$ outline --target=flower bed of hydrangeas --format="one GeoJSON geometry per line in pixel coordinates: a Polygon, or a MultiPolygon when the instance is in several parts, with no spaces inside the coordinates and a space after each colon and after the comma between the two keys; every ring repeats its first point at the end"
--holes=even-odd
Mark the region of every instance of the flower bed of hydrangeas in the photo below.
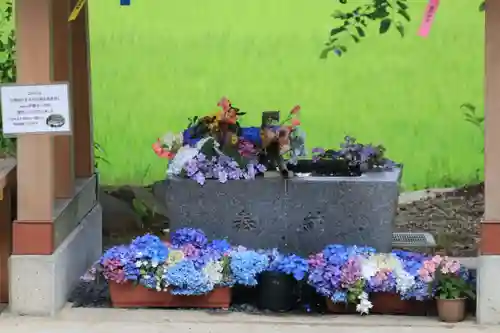
{"type": "Polygon", "coordinates": [[[220,287],[247,286],[258,286],[260,273],[268,271],[291,275],[297,280],[304,280],[319,294],[325,297],[329,302],[355,305],[357,313],[368,314],[373,306],[371,299],[376,293],[388,293],[398,295],[400,299],[422,301],[433,299],[435,291],[434,282],[437,268],[444,274],[455,274],[468,283],[472,283],[468,272],[459,262],[438,256],[433,257],[418,253],[395,250],[391,253],[377,253],[373,248],[356,246],[328,245],[322,251],[307,258],[303,258],[294,254],[281,254],[277,250],[250,249],[234,245],[222,239],[209,241],[200,229],[183,228],[173,233],[169,242],[165,242],[150,234],[135,238],[129,245],[117,246],[107,250],[91,270],[91,275],[102,274],[107,281],[117,284],[137,284],[153,290],[184,296],[205,295],[220,287]]]}

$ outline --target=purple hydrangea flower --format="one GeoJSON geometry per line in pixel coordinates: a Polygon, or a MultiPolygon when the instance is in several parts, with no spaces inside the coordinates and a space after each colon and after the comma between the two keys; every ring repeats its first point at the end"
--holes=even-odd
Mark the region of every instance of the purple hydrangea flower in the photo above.
{"type": "Polygon", "coordinates": [[[188,228],[182,228],[174,232],[171,236],[171,242],[174,247],[179,248],[185,245],[189,244],[195,247],[200,249],[205,247],[208,241],[206,236],[204,232],[200,229],[188,228]]]}
{"type": "Polygon", "coordinates": [[[203,186],[207,179],[216,179],[225,184],[228,180],[249,179],[253,179],[257,174],[262,173],[266,170],[265,166],[253,161],[244,168],[242,169],[235,160],[225,155],[215,156],[210,159],[208,159],[204,154],[200,153],[185,165],[184,169],[186,176],[196,181],[203,186]]]}

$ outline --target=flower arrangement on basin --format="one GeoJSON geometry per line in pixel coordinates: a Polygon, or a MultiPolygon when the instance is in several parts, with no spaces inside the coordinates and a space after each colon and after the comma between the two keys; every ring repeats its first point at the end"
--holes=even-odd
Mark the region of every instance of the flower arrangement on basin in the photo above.
{"type": "Polygon", "coordinates": [[[284,121],[273,122],[264,116],[260,127],[241,127],[238,119],[246,113],[237,108],[226,98],[222,98],[217,105],[219,109],[214,113],[207,116],[190,118],[187,128],[181,133],[177,134],[169,133],[153,144],[153,150],[158,156],[169,160],[167,175],[187,177],[197,181],[202,186],[207,179],[218,179],[222,184],[228,180],[251,179],[267,170],[280,169],[284,175],[288,173],[284,156],[288,155],[289,160],[295,161],[299,156],[305,155],[304,141],[304,133],[299,129],[300,122],[298,118],[300,107],[296,106],[289,113],[284,121]]]}
{"type": "Polygon", "coordinates": [[[312,173],[316,175],[331,176],[359,176],[366,172],[379,170],[384,171],[390,171],[397,165],[385,156],[386,148],[381,145],[363,144],[359,143],[354,137],[349,136],[345,136],[344,141],[340,145],[340,149],[326,149],[318,147],[312,149],[312,160],[300,160],[295,166],[291,166],[290,169],[296,172],[307,173],[312,173]]]}

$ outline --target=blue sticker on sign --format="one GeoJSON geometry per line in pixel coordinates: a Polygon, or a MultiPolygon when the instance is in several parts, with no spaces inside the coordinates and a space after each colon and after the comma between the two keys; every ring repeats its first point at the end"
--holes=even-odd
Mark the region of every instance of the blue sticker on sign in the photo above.
{"type": "Polygon", "coordinates": [[[125,6],[129,6],[131,2],[130,0],[120,0],[120,5],[125,6]]]}

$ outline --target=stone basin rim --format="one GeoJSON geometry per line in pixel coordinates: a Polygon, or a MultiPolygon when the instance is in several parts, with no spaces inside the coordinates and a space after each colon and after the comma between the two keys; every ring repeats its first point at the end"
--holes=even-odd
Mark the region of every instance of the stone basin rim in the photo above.
{"type": "MultiPolygon", "coordinates": [[[[252,179],[228,180],[228,182],[238,181],[251,182],[264,180],[268,181],[271,180],[282,180],[286,182],[399,182],[402,172],[402,168],[398,167],[387,171],[377,171],[364,173],[360,176],[354,176],[350,177],[346,176],[342,176],[338,177],[334,176],[309,176],[303,177],[295,176],[286,179],[281,177],[271,178],[259,177],[252,179]]],[[[192,179],[176,176],[171,176],[166,178],[167,181],[179,181],[190,180],[192,179]]],[[[216,179],[206,179],[206,182],[225,184],[226,183],[221,183],[216,179]]]]}

